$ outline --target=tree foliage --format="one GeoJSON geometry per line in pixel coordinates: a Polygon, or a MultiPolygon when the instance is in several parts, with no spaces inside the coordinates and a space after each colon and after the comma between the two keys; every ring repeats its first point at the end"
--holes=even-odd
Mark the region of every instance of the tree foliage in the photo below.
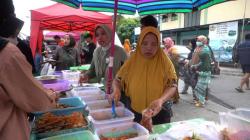
{"type": "Polygon", "coordinates": [[[134,41],[134,28],[138,27],[140,23],[139,22],[139,18],[124,18],[124,17],[119,15],[118,17],[117,30],[116,30],[119,37],[123,44],[125,39],[129,39],[131,43],[134,41]]]}

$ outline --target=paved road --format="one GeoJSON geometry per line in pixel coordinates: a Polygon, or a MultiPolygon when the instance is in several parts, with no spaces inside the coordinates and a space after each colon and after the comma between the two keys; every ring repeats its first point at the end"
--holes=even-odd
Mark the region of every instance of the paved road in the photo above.
{"type": "MultiPolygon", "coordinates": [[[[209,99],[205,107],[199,108],[201,107],[195,107],[193,103],[192,105],[192,100],[191,89],[188,90],[189,94],[185,95],[180,95],[181,97],[180,102],[177,104],[173,106],[173,110],[174,114],[172,121],[178,121],[190,119],[195,118],[204,118],[208,120],[219,122],[219,112],[225,112],[232,109],[241,107],[250,108],[250,90],[246,91],[244,92],[246,93],[238,93],[234,88],[238,86],[242,75],[240,69],[239,69],[222,68],[222,74],[218,76],[213,77],[211,82],[210,87],[209,99]]],[[[180,92],[183,87],[184,83],[180,79],[179,86],[179,90],[180,92]]]]}
{"type": "MultiPolygon", "coordinates": [[[[191,90],[189,90],[189,94],[183,95],[179,95],[181,96],[178,104],[174,104],[173,109],[174,116],[173,117],[171,121],[173,122],[175,121],[179,121],[197,118],[204,118],[207,120],[216,121],[214,122],[219,122],[219,112],[225,112],[229,110],[229,109],[221,105],[209,100],[204,107],[195,107],[193,103],[192,102],[193,98],[192,97],[191,90]]],[[[180,81],[179,84],[179,90],[180,92],[182,88],[184,83],[182,82],[184,81],[180,81]]]]}

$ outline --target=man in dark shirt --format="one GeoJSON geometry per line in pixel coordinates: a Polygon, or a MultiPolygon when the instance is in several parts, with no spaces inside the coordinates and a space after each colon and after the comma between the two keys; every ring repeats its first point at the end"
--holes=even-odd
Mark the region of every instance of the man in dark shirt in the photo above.
{"type": "Polygon", "coordinates": [[[238,63],[238,61],[241,65],[244,75],[241,80],[240,85],[239,87],[235,88],[238,92],[244,92],[243,89],[243,85],[246,84],[247,88],[245,89],[250,90],[249,84],[250,72],[250,60],[249,62],[250,58],[250,34],[247,34],[245,37],[245,42],[241,43],[237,48],[236,59],[236,63],[238,63]]]}
{"type": "Polygon", "coordinates": [[[87,32],[84,36],[85,42],[86,40],[86,45],[82,47],[83,54],[84,56],[83,55],[84,60],[84,64],[90,64],[92,60],[93,56],[93,53],[96,47],[95,43],[93,42],[93,38],[92,34],[88,33],[87,32]]]}

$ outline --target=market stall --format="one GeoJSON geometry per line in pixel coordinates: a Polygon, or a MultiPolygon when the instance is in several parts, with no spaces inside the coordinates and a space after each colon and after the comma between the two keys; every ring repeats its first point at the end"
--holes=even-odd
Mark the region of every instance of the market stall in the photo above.
{"type": "Polygon", "coordinates": [[[84,11],[80,9],[75,9],[62,4],[55,4],[47,7],[34,10],[31,10],[31,30],[30,45],[32,50],[33,56],[34,56],[37,46],[41,51],[43,36],[43,30],[55,30],[67,32],[72,31],[93,31],[97,23],[98,24],[107,24],[111,25],[112,21],[112,17],[107,15],[95,12],[89,11],[84,11]]]}
{"type": "Polygon", "coordinates": [[[220,113],[220,123],[217,123],[200,118],[189,120],[185,120],[178,122],[174,122],[167,124],[162,124],[153,126],[153,132],[150,132],[140,124],[133,122],[134,114],[129,109],[125,108],[123,103],[119,102],[115,109],[118,116],[112,116],[112,108],[105,95],[105,91],[101,90],[102,83],[86,83],[82,85],[78,85],[76,81],[79,81],[79,71],[86,71],[89,67],[87,64],[86,66],[76,67],[72,67],[71,70],[64,71],[59,75],[57,75],[57,82],[54,78],[48,78],[48,77],[37,79],[46,84],[45,80],[52,80],[51,84],[55,84],[62,80],[66,80],[69,82],[68,86],[74,86],[71,90],[66,92],[66,98],[60,98],[57,107],[48,111],[34,112],[35,118],[31,123],[32,130],[31,135],[31,140],[36,140],[40,139],[47,140],[78,140],[82,139],[87,140],[121,140],[125,139],[142,140],[225,140],[223,139],[232,140],[247,140],[250,136],[250,110],[248,109],[241,108],[225,113],[220,113]]]}

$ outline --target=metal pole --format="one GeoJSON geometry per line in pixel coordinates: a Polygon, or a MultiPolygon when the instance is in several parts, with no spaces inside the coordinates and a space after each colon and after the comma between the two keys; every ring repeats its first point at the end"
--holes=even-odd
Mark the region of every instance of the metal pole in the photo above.
{"type": "Polygon", "coordinates": [[[246,10],[247,0],[245,0],[245,4],[243,18],[242,23],[243,21],[242,25],[241,38],[241,42],[245,41],[244,40],[244,34],[245,22],[246,10]]]}
{"type": "Polygon", "coordinates": [[[117,15],[118,5],[118,1],[120,0],[115,0],[114,3],[114,13],[113,26],[112,41],[109,60],[108,71],[108,80],[106,81],[107,93],[107,94],[111,94],[111,89],[113,76],[112,75],[114,58],[115,46],[115,39],[116,23],[117,15]]]}

